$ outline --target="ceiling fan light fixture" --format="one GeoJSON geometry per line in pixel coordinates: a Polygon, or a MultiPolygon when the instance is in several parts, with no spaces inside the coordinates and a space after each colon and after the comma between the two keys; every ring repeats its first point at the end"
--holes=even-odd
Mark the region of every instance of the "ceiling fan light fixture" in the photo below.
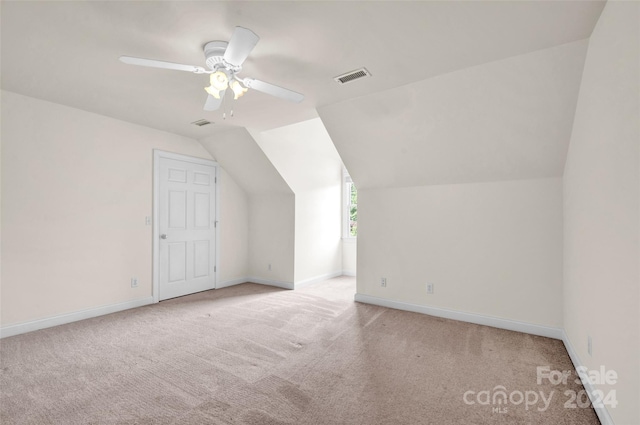
{"type": "Polygon", "coordinates": [[[205,91],[217,99],[220,99],[220,93],[227,89],[229,86],[229,82],[228,77],[225,72],[218,70],[210,75],[210,86],[205,88],[205,91]]]}
{"type": "Polygon", "coordinates": [[[234,79],[229,85],[232,90],[234,93],[234,100],[236,100],[246,93],[248,90],[248,88],[242,86],[238,81],[234,79]]]}
{"type": "Polygon", "coordinates": [[[222,71],[218,70],[210,75],[210,82],[211,86],[218,90],[225,90],[228,86],[229,81],[226,73],[222,71]]]}
{"type": "Polygon", "coordinates": [[[217,99],[220,99],[220,90],[218,90],[211,86],[209,86],[204,88],[205,91],[212,96],[217,99]]]}

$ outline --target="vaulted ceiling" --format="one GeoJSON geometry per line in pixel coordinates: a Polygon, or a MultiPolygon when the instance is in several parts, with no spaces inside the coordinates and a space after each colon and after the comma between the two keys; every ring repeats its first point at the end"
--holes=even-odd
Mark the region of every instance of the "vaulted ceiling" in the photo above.
{"type": "MultiPolygon", "coordinates": [[[[135,1],[47,2],[1,1],[1,81],[3,89],[201,140],[223,162],[226,154],[242,163],[246,150],[252,157],[263,159],[251,135],[320,117],[356,183],[364,187],[402,186],[555,176],[562,172],[587,42],[605,3],[601,1],[291,1],[196,1],[155,2],[135,1]],[[241,76],[258,78],[305,94],[305,101],[296,105],[252,90],[238,101],[225,103],[221,111],[203,112],[207,75],[127,65],[117,61],[120,54],[204,66],[203,45],[212,40],[229,40],[235,26],[251,28],[261,39],[245,63],[241,76]],[[373,76],[340,86],[332,77],[365,66],[373,76]],[[203,118],[216,124],[198,128],[190,123],[203,118]],[[223,120],[222,111],[235,113],[223,120]],[[211,144],[213,139],[231,144],[211,144]]],[[[289,190],[281,180],[268,180],[271,190],[289,190]]],[[[259,190],[262,181],[245,181],[247,191],[259,190]]],[[[234,169],[243,165],[228,163],[234,169]]]]}
{"type": "Polygon", "coordinates": [[[414,1],[410,2],[240,1],[155,2],[135,1],[48,2],[2,1],[1,6],[2,66],[2,88],[7,90],[195,138],[203,137],[215,131],[212,126],[199,128],[189,124],[203,117],[224,126],[240,126],[265,130],[313,118],[318,107],[404,85],[456,70],[586,38],[590,35],[603,6],[600,1],[533,1],[487,2],[414,1]],[[204,66],[203,45],[211,40],[228,40],[237,24],[251,29],[262,38],[247,61],[242,74],[291,88],[307,95],[302,104],[294,104],[257,92],[250,92],[233,106],[235,118],[223,121],[220,112],[203,112],[207,75],[126,65],[117,61],[120,54],[204,66]],[[332,77],[364,66],[373,74],[373,78],[339,86],[332,77]]]}
{"type": "Polygon", "coordinates": [[[587,47],[585,40],[460,70],[415,83],[319,108],[320,115],[358,188],[412,186],[545,178],[561,176],[563,172],[587,47]]]}
{"type": "Polygon", "coordinates": [[[245,191],[250,194],[273,193],[293,193],[289,186],[275,168],[269,159],[255,141],[251,134],[244,128],[229,128],[215,135],[203,138],[199,141],[207,150],[245,191]]]}

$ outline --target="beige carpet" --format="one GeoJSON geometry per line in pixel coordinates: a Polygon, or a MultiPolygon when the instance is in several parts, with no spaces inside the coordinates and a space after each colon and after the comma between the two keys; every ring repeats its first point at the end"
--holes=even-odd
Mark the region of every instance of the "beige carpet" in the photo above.
{"type": "Polygon", "coordinates": [[[137,309],[8,338],[0,341],[1,424],[346,424],[599,424],[592,408],[565,408],[566,391],[581,391],[573,376],[566,385],[536,384],[536,366],[546,366],[563,372],[573,367],[560,341],[352,302],[356,284],[354,278],[338,278],[292,292],[250,283],[188,296],[137,309]],[[484,403],[498,385],[504,387],[515,403],[502,404],[478,404],[478,397],[484,403]],[[543,401],[525,406],[517,392],[533,401],[533,392],[552,398],[547,410],[543,401]]]}

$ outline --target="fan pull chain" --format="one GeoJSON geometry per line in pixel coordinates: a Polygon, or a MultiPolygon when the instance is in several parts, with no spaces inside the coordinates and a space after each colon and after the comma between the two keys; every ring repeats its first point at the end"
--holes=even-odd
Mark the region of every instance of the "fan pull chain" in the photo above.
{"type": "MultiPolygon", "coordinates": [[[[228,96],[225,96],[222,102],[223,118],[223,120],[226,120],[227,112],[225,111],[229,110],[229,115],[232,119],[234,117],[234,113],[233,108],[229,103],[230,101],[227,100],[228,96]]],[[[231,100],[231,105],[233,101],[234,100],[231,100]]]]}
{"type": "Polygon", "coordinates": [[[228,102],[227,100],[227,96],[225,96],[222,101],[222,108],[221,108],[223,111],[223,120],[226,120],[226,111],[228,102]]]}

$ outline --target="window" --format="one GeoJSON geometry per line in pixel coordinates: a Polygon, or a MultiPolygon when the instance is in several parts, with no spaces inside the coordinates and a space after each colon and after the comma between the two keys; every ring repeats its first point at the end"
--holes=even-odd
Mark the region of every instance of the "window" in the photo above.
{"type": "Polygon", "coordinates": [[[345,204],[344,217],[344,237],[351,238],[357,237],[357,190],[349,174],[345,170],[344,175],[345,204]]]}

